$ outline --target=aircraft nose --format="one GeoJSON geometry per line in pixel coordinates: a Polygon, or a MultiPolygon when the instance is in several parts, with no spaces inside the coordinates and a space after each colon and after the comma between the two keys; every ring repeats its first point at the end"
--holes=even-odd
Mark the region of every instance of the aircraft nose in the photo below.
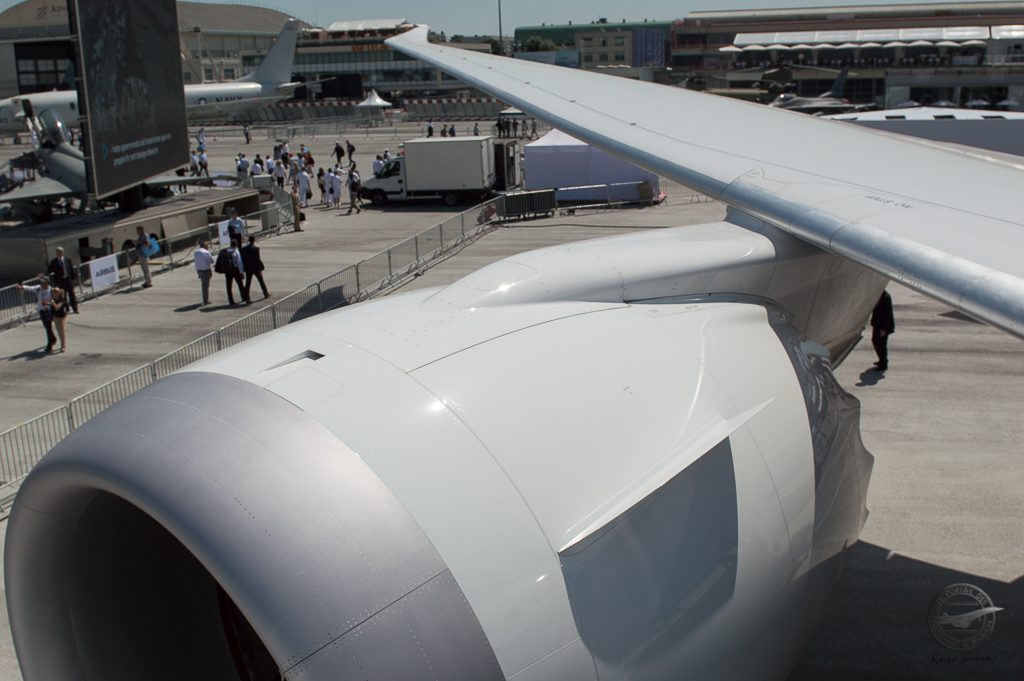
{"type": "Polygon", "coordinates": [[[159,681],[194,677],[200,667],[205,679],[295,679],[388,678],[502,679],[502,674],[490,646],[454,577],[417,523],[361,458],[319,423],[287,401],[251,383],[213,373],[187,372],[166,377],[99,415],[59,444],[25,481],[10,520],[5,557],[8,604],[15,641],[25,681],[56,678],[144,679],[159,681]]]}

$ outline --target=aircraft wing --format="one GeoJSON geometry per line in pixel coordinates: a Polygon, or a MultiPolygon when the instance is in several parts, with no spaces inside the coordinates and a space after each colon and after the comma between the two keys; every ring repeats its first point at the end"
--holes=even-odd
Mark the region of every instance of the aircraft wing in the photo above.
{"type": "Polygon", "coordinates": [[[20,186],[7,192],[0,194],[0,203],[11,203],[31,201],[55,199],[68,196],[73,196],[78,193],[67,185],[55,179],[43,176],[24,183],[20,186]]]}
{"type": "Polygon", "coordinates": [[[425,61],[581,139],[727,203],[815,245],[848,258],[1017,336],[1024,337],[1024,219],[1014,187],[1021,187],[1024,172],[1016,168],[906,141],[826,120],[721,97],[578,70],[448,48],[427,42],[427,27],[421,26],[387,41],[391,47],[425,61]]]}

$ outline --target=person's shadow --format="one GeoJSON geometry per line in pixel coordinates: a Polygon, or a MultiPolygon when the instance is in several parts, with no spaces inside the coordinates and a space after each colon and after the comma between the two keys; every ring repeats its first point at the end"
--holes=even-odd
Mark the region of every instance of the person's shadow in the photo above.
{"type": "Polygon", "coordinates": [[[873,386],[885,378],[885,371],[873,367],[862,372],[859,377],[859,381],[854,385],[861,387],[873,386]]]}
{"type": "Polygon", "coordinates": [[[16,354],[6,357],[6,361],[30,360],[29,361],[42,359],[50,354],[40,347],[38,349],[26,350],[16,354]]]}
{"type": "Polygon", "coordinates": [[[199,303],[195,303],[197,304],[193,304],[180,307],[174,309],[174,312],[178,313],[192,311],[199,309],[203,305],[199,303]]]}

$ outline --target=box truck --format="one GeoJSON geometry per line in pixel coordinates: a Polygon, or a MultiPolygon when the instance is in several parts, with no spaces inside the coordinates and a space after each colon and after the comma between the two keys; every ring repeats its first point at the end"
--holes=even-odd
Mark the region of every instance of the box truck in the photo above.
{"type": "Polygon", "coordinates": [[[376,176],[364,179],[362,183],[361,196],[379,206],[391,201],[401,201],[413,199],[442,199],[449,207],[462,201],[479,200],[488,196],[495,189],[494,142],[492,136],[469,136],[465,137],[436,137],[415,139],[404,143],[404,153],[388,161],[376,176]]]}

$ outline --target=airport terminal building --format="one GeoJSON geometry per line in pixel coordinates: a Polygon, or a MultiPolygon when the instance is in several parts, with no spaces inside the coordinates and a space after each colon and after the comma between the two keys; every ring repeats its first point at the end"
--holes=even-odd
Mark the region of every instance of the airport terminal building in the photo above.
{"type": "MultiPolygon", "coordinates": [[[[517,49],[525,50],[532,37],[548,42],[548,50],[574,50],[584,56],[596,30],[607,45],[623,44],[638,30],[656,28],[665,35],[666,68],[655,72],[652,79],[679,84],[696,75],[717,88],[751,86],[772,64],[787,64],[791,68],[798,95],[816,95],[827,90],[839,69],[851,69],[845,95],[853,102],[892,106],[912,100],[924,104],[945,100],[961,106],[974,102],[1024,102],[1024,1],[1003,2],[939,3],[752,10],[698,11],[672,22],[627,23],[610,23],[602,19],[589,23],[517,28],[514,36],[517,49]]],[[[580,59],[581,68],[605,69],[621,75],[644,76],[638,69],[649,65],[623,49],[590,60],[580,59]]]]}

